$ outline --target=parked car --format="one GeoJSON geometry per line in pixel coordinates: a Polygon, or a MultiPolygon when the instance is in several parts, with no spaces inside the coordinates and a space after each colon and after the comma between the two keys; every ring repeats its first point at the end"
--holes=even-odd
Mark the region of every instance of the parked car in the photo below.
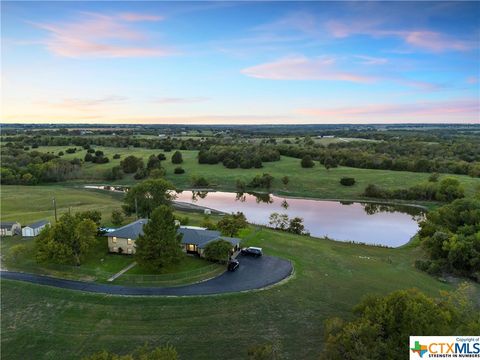
{"type": "Polygon", "coordinates": [[[240,264],[238,260],[233,259],[228,262],[227,270],[232,272],[236,270],[239,266],[240,264]]]}
{"type": "Polygon", "coordinates": [[[263,255],[262,248],[256,247],[250,247],[246,248],[243,248],[241,251],[242,254],[245,255],[257,257],[261,257],[263,255]]]}

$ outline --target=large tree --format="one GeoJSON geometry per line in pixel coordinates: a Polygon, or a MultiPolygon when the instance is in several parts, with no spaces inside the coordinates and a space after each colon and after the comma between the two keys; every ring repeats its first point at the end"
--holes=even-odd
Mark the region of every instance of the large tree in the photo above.
{"type": "Polygon", "coordinates": [[[232,245],[226,240],[221,239],[208,243],[204,250],[204,254],[207,259],[212,261],[223,262],[227,261],[230,254],[231,248],[232,250],[232,245]]]}
{"type": "Polygon", "coordinates": [[[241,229],[246,227],[248,224],[246,220],[245,215],[241,212],[237,212],[236,214],[232,214],[226,215],[217,223],[217,227],[224,235],[232,237],[238,234],[241,229]]]}
{"type": "Polygon", "coordinates": [[[369,296],[354,309],[355,318],[348,322],[338,318],[333,318],[327,321],[325,332],[325,347],[322,354],[323,359],[335,360],[378,359],[403,359],[408,358],[408,340],[410,335],[442,335],[478,333],[480,326],[480,315],[469,300],[467,288],[463,287],[456,293],[450,294],[441,299],[433,299],[416,290],[404,290],[396,291],[386,296],[369,296]]]}
{"type": "Polygon", "coordinates": [[[132,155],[131,155],[129,156],[128,156],[120,162],[120,166],[121,166],[123,171],[128,174],[129,173],[133,173],[137,172],[138,169],[143,169],[144,167],[144,163],[142,158],[138,158],[132,155]]]}
{"type": "Polygon", "coordinates": [[[166,265],[178,262],[181,258],[183,254],[180,246],[181,238],[181,234],[177,233],[177,228],[172,210],[169,206],[163,205],[158,207],[153,211],[147,224],[145,224],[143,229],[144,233],[136,241],[136,258],[138,263],[148,268],[157,270],[166,265]]]}
{"type": "Polygon", "coordinates": [[[175,198],[174,194],[169,193],[174,187],[171,183],[163,179],[150,179],[132,187],[127,193],[124,199],[124,203],[123,208],[127,214],[133,214],[138,207],[138,215],[142,217],[149,217],[154,209],[162,205],[170,205],[171,201],[175,198]]]}
{"type": "Polygon", "coordinates": [[[96,224],[91,219],[64,214],[57,223],[52,226],[47,226],[37,237],[35,241],[36,249],[36,257],[39,262],[51,262],[64,264],[68,263],[78,265],[80,265],[86,255],[94,243],[97,230],[96,224]]]}

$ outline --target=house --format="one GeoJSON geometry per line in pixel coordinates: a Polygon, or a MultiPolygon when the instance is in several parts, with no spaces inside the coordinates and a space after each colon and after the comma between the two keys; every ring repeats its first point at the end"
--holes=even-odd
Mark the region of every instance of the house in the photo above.
{"type": "Polygon", "coordinates": [[[34,237],[38,235],[47,225],[50,225],[50,222],[47,220],[42,220],[26,226],[22,229],[22,236],[25,237],[34,237]]]}
{"type": "Polygon", "coordinates": [[[10,236],[17,235],[21,234],[21,227],[20,223],[16,222],[1,222],[0,225],[0,236],[10,236]]]}
{"type": "MultiPolygon", "coordinates": [[[[210,243],[217,240],[226,240],[232,244],[232,253],[238,250],[240,245],[240,239],[227,237],[222,236],[220,232],[192,226],[179,226],[177,231],[182,235],[181,245],[184,252],[204,257],[204,248],[210,243]]],[[[143,226],[147,223],[148,219],[140,219],[105,235],[108,237],[108,247],[110,252],[129,254],[135,254],[135,242],[138,237],[143,234],[143,226]]]]}

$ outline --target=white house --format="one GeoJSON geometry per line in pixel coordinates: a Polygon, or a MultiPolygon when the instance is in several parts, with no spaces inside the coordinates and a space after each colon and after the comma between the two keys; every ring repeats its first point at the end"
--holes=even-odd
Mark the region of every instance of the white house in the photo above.
{"type": "Polygon", "coordinates": [[[11,236],[19,234],[21,234],[21,227],[20,223],[16,222],[1,222],[0,225],[0,236],[11,236]]]}
{"type": "Polygon", "coordinates": [[[47,225],[50,225],[50,222],[46,220],[42,220],[29,225],[28,225],[23,228],[22,229],[22,236],[25,237],[34,237],[38,235],[47,225]]]}

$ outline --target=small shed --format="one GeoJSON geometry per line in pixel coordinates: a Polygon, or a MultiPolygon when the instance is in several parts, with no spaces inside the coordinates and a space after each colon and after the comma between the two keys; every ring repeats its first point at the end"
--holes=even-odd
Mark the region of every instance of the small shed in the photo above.
{"type": "Polygon", "coordinates": [[[50,225],[50,222],[47,220],[42,220],[26,226],[22,229],[22,236],[25,237],[34,237],[38,235],[47,225],[50,225]]]}
{"type": "Polygon", "coordinates": [[[21,234],[21,227],[20,223],[16,222],[0,222],[0,236],[10,236],[17,235],[21,234]]]}

